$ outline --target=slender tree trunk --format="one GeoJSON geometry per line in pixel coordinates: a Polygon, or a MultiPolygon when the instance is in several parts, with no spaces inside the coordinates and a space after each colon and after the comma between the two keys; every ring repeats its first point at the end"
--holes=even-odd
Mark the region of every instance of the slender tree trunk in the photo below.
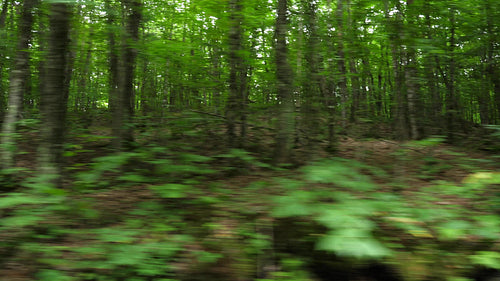
{"type": "Polygon", "coordinates": [[[357,68],[356,58],[363,55],[359,53],[361,52],[355,50],[355,41],[359,39],[357,37],[358,29],[356,23],[353,19],[351,13],[351,0],[344,0],[346,5],[347,13],[347,34],[346,38],[350,47],[347,50],[348,57],[349,73],[351,89],[351,98],[350,111],[349,122],[355,122],[356,120],[360,105],[361,94],[359,74],[357,68]]]}
{"type": "Polygon", "coordinates": [[[415,57],[414,52],[410,50],[408,54],[405,70],[405,80],[407,92],[408,110],[408,116],[410,127],[410,139],[419,139],[419,134],[418,130],[416,112],[417,112],[416,103],[417,98],[416,97],[417,93],[416,78],[416,74],[415,57]]]}
{"type": "Polygon", "coordinates": [[[5,24],[8,8],[11,0],[4,0],[2,5],[2,9],[0,13],[0,29],[3,29],[5,26],[5,24]]]}
{"type": "MultiPolygon", "coordinates": [[[[428,89],[430,101],[428,104],[429,110],[430,111],[428,123],[435,128],[443,128],[442,119],[442,99],[440,93],[438,89],[438,84],[436,70],[436,54],[427,54],[424,58],[424,67],[426,80],[426,84],[428,89]]],[[[431,3],[427,0],[426,0],[424,4],[426,30],[427,39],[430,40],[433,38],[431,17],[430,14],[430,7],[431,3]]]]}
{"type": "Polygon", "coordinates": [[[304,10],[305,27],[307,31],[307,39],[304,53],[306,65],[304,66],[305,71],[303,74],[302,87],[301,108],[303,119],[304,120],[302,129],[306,134],[306,141],[309,158],[315,153],[317,144],[316,140],[320,132],[319,115],[320,80],[319,71],[319,39],[317,17],[316,13],[317,7],[314,1],[304,0],[302,2],[304,10]]]}
{"type": "MultiPolygon", "coordinates": [[[[392,21],[391,30],[391,36],[390,40],[392,57],[392,63],[394,79],[394,86],[393,93],[394,91],[395,111],[394,115],[396,137],[401,140],[407,140],[409,137],[409,133],[407,123],[407,110],[406,97],[404,94],[403,89],[405,76],[402,67],[402,63],[403,53],[401,45],[402,29],[402,14],[400,2],[397,2],[396,7],[397,11],[395,17],[392,21]]],[[[386,2],[385,15],[388,22],[390,19],[387,0],[386,2]]]]}
{"type": "MultiPolygon", "coordinates": [[[[89,76],[90,72],[90,67],[92,55],[92,40],[89,39],[85,44],[86,47],[84,51],[85,53],[85,58],[83,62],[82,71],[79,73],[80,75],[79,79],[74,79],[78,81],[77,90],[77,95],[75,98],[75,103],[74,107],[76,113],[79,113],[79,118],[85,128],[89,128],[87,127],[90,126],[92,119],[92,115],[91,100],[96,98],[89,94],[90,90],[88,86],[88,82],[90,82],[89,76]]],[[[90,32],[89,38],[92,38],[94,32],[90,32]]]]}
{"type": "Polygon", "coordinates": [[[345,129],[347,125],[347,101],[348,97],[347,78],[347,73],[345,61],[345,55],[343,42],[344,38],[343,29],[344,31],[343,21],[344,13],[343,4],[343,0],[338,0],[337,3],[336,18],[337,16],[337,45],[338,59],[339,81],[339,85],[341,100],[341,113],[342,127],[345,129]]]}
{"type": "Polygon", "coordinates": [[[213,90],[212,95],[211,103],[214,113],[217,114],[220,112],[222,103],[221,100],[221,74],[220,51],[218,47],[214,45],[211,52],[212,73],[212,78],[215,82],[215,86],[213,90]]]}
{"type": "Polygon", "coordinates": [[[23,96],[25,89],[25,84],[30,74],[29,67],[29,47],[32,37],[33,15],[32,11],[38,3],[38,0],[26,0],[23,4],[21,15],[19,19],[19,31],[17,49],[14,61],[14,65],[10,77],[8,108],[2,124],[2,136],[1,140],[2,146],[2,165],[5,170],[14,167],[15,143],[15,130],[17,121],[20,119],[23,102],[23,96]]]}
{"type": "MultiPolygon", "coordinates": [[[[410,128],[410,139],[419,139],[419,132],[417,124],[417,95],[418,91],[417,86],[417,67],[415,45],[412,39],[407,39],[410,41],[407,47],[406,53],[405,76],[405,80],[407,93],[408,113],[408,117],[410,128]]],[[[408,23],[407,32],[409,33],[413,33],[413,21],[414,23],[413,15],[411,12],[413,0],[407,0],[407,25],[408,23]]]]}
{"type": "Polygon", "coordinates": [[[70,8],[68,4],[60,3],[50,4],[50,14],[49,18],[50,30],[49,43],[46,64],[45,78],[46,78],[45,88],[42,92],[40,109],[43,125],[41,132],[42,141],[40,145],[39,156],[39,169],[41,174],[49,181],[53,183],[57,186],[61,186],[62,164],[62,154],[64,141],[68,85],[67,78],[67,66],[69,51],[70,8]]]}
{"type": "MultiPolygon", "coordinates": [[[[494,103],[496,104],[496,124],[500,124],[500,65],[498,57],[494,55],[498,53],[498,40],[499,36],[497,32],[495,35],[494,15],[492,13],[491,6],[492,8],[491,0],[486,1],[485,10],[486,8],[486,30],[488,35],[487,58],[487,76],[491,82],[494,99],[494,103]]],[[[491,120],[494,120],[493,114],[492,118],[488,118],[491,120]]],[[[496,28],[499,29],[498,25],[496,28]]],[[[489,94],[489,88],[488,91],[489,94]]]]}
{"type": "MultiPolygon", "coordinates": [[[[328,151],[334,152],[337,147],[336,143],[335,126],[335,116],[336,112],[337,100],[335,94],[335,88],[333,76],[335,71],[335,68],[333,59],[328,59],[328,72],[326,89],[325,98],[325,104],[328,114],[328,148],[327,146],[328,151]]],[[[332,28],[333,16],[330,12],[329,19],[327,24],[329,35],[329,40],[326,40],[327,47],[328,53],[331,57],[335,55],[335,47],[333,43],[333,37],[331,33],[332,28]]],[[[332,0],[327,0],[327,9],[331,11],[332,0]]]]}
{"type": "Polygon", "coordinates": [[[450,32],[449,51],[448,49],[449,60],[448,65],[449,65],[447,77],[443,75],[443,77],[446,81],[447,91],[445,104],[446,106],[446,117],[448,137],[449,141],[454,142],[455,140],[456,123],[458,119],[458,107],[456,94],[455,81],[456,69],[455,54],[456,37],[455,39],[456,25],[455,20],[456,12],[453,8],[450,11],[450,23],[451,25],[450,32]]]}
{"type": "Polygon", "coordinates": [[[137,50],[135,45],[138,41],[139,37],[139,28],[142,16],[141,9],[141,0],[122,0],[127,12],[126,25],[126,30],[122,39],[121,52],[121,59],[118,64],[118,71],[121,75],[118,78],[118,91],[115,111],[113,115],[113,134],[115,138],[114,146],[116,150],[120,151],[126,149],[130,149],[133,145],[134,140],[133,135],[132,119],[134,115],[135,102],[134,79],[134,71],[137,54],[137,50]]]}
{"type": "Polygon", "coordinates": [[[356,64],[353,57],[352,56],[349,60],[349,64],[351,79],[352,100],[350,114],[350,120],[351,122],[355,122],[357,118],[357,113],[359,109],[360,99],[360,83],[358,73],[356,66],[356,64]]]}
{"type": "MultiPolygon", "coordinates": [[[[228,147],[243,147],[243,142],[242,135],[244,131],[240,132],[239,138],[236,133],[236,125],[238,121],[245,122],[244,112],[243,114],[245,99],[244,95],[245,89],[246,71],[244,70],[242,54],[242,35],[243,31],[241,26],[242,22],[242,8],[241,0],[230,0],[230,9],[231,13],[230,18],[231,24],[229,34],[229,66],[230,70],[229,77],[229,95],[226,107],[227,133],[227,139],[228,147]]],[[[245,130],[245,125],[242,124],[241,129],[245,130]]]]}
{"type": "Polygon", "coordinates": [[[286,37],[288,28],[287,19],[287,15],[288,5],[287,0],[278,0],[276,27],[276,70],[279,112],[278,115],[276,141],[274,153],[274,162],[277,164],[289,162],[292,154],[292,139],[294,127],[294,102],[292,94],[292,86],[293,82],[292,75],[292,71],[288,62],[288,53],[286,37]]]}
{"type": "MultiPolygon", "coordinates": [[[[118,50],[116,44],[116,38],[115,33],[113,29],[115,22],[114,8],[111,5],[111,0],[105,0],[105,8],[107,12],[108,37],[109,51],[108,55],[109,59],[109,85],[108,104],[110,112],[114,115],[117,111],[118,106],[119,107],[117,103],[118,99],[118,59],[118,50]]],[[[113,123],[112,127],[115,128],[114,121],[120,118],[113,115],[113,123]]]]}
{"type": "MultiPolygon", "coordinates": [[[[5,51],[6,53],[6,49],[3,45],[0,45],[0,79],[0,118],[4,118],[3,114],[6,106],[5,102],[4,89],[3,81],[4,65],[4,61],[6,56],[5,51]]],[[[5,0],[2,5],[2,9],[0,13],[0,30],[1,32],[5,28],[5,24],[7,15],[8,7],[9,9],[10,0],[5,0]]],[[[3,31],[0,35],[0,40],[2,41],[6,41],[6,37],[4,32],[3,31]]]]}

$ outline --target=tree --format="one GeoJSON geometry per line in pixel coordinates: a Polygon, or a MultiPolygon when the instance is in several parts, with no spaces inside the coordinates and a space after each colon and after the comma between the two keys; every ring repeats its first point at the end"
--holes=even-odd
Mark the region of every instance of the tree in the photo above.
{"type": "Polygon", "coordinates": [[[285,163],[290,161],[292,150],[292,139],[294,128],[294,114],[295,108],[292,93],[292,84],[293,86],[292,73],[288,62],[287,37],[288,24],[287,21],[287,15],[288,5],[287,0],[278,0],[277,14],[275,34],[276,34],[276,44],[275,48],[276,58],[276,77],[277,81],[278,113],[277,129],[274,154],[274,159],[275,163],[285,163]]]}
{"type": "Polygon", "coordinates": [[[14,165],[15,143],[15,139],[14,135],[17,122],[21,115],[26,80],[28,80],[29,73],[29,46],[32,37],[33,11],[38,2],[37,0],[28,0],[24,1],[19,20],[19,33],[18,38],[17,51],[15,56],[13,69],[11,70],[9,90],[8,109],[5,115],[2,125],[2,136],[1,140],[2,146],[2,164],[4,169],[11,169],[14,165]]]}
{"type": "Polygon", "coordinates": [[[113,135],[115,138],[114,146],[117,151],[130,148],[133,142],[133,132],[132,117],[134,116],[135,102],[134,79],[135,62],[138,50],[136,45],[139,38],[139,28],[142,16],[141,11],[141,0],[123,0],[122,2],[125,8],[126,18],[126,27],[122,38],[121,47],[121,55],[118,67],[118,73],[120,73],[118,80],[117,99],[113,114],[113,135]]]}
{"type": "Polygon", "coordinates": [[[68,69],[67,69],[69,54],[69,35],[71,11],[69,4],[63,3],[50,3],[49,20],[50,33],[48,43],[48,51],[46,61],[45,80],[45,88],[42,90],[40,110],[43,126],[41,130],[41,143],[39,149],[39,171],[44,178],[58,186],[62,185],[61,177],[62,173],[62,154],[63,150],[66,120],[66,114],[68,87],[68,69]]]}
{"type": "Polygon", "coordinates": [[[246,69],[242,55],[243,54],[242,37],[242,5],[241,0],[230,0],[230,21],[228,61],[229,65],[229,95],[226,108],[228,147],[242,147],[246,132],[245,116],[246,92],[245,94],[246,82],[246,69]],[[237,121],[241,122],[241,128],[239,137],[236,137],[235,126],[237,121]]]}

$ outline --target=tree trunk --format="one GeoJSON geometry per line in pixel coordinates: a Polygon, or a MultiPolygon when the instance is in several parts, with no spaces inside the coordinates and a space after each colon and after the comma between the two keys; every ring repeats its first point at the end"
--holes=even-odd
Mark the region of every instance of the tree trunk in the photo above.
{"type": "Polygon", "coordinates": [[[455,141],[455,132],[457,128],[458,114],[458,104],[456,95],[455,80],[456,71],[455,52],[455,46],[456,42],[455,34],[456,30],[455,15],[456,11],[452,8],[450,11],[450,23],[451,25],[450,32],[448,56],[449,56],[448,66],[448,74],[443,76],[445,83],[447,87],[447,91],[445,103],[446,107],[446,116],[448,139],[451,143],[455,141]]]}
{"type": "Polygon", "coordinates": [[[305,12],[304,11],[305,28],[307,31],[307,39],[304,53],[306,62],[305,69],[304,78],[302,81],[302,88],[301,107],[304,121],[302,129],[306,135],[306,148],[308,157],[310,157],[316,152],[317,140],[321,127],[319,122],[320,86],[320,82],[319,67],[320,63],[319,56],[319,39],[317,18],[316,9],[317,11],[317,6],[314,1],[304,0],[302,2],[305,12]]]}
{"type": "MultiPolygon", "coordinates": [[[[0,62],[0,118],[4,118],[3,114],[6,106],[5,105],[4,87],[3,82],[3,77],[4,61],[6,56],[5,51],[6,53],[6,49],[3,45],[0,45],[0,57],[1,55],[0,62]]],[[[10,2],[9,0],[5,0],[3,3],[1,12],[0,13],[0,29],[2,32],[5,27],[5,23],[10,2]]],[[[4,32],[3,31],[0,35],[0,40],[2,41],[6,41],[6,37],[4,32]]]]}
{"type": "Polygon", "coordinates": [[[354,123],[357,119],[357,113],[359,109],[360,99],[360,83],[357,69],[356,68],[356,64],[353,57],[352,56],[349,60],[349,64],[351,79],[352,100],[350,114],[350,121],[354,123]]]}
{"type": "Polygon", "coordinates": [[[337,21],[337,39],[338,59],[339,81],[339,85],[341,100],[341,111],[342,127],[345,129],[347,125],[347,100],[348,96],[347,81],[347,72],[345,62],[345,57],[343,41],[344,39],[343,29],[344,31],[343,22],[344,13],[343,6],[343,0],[337,0],[337,9],[336,13],[337,21]]]}
{"type": "Polygon", "coordinates": [[[116,44],[116,38],[115,33],[113,30],[115,19],[114,10],[110,2],[112,0],[105,0],[105,9],[107,12],[108,37],[109,51],[108,55],[109,57],[109,85],[108,102],[108,106],[110,111],[113,115],[112,127],[115,128],[115,119],[119,119],[119,117],[115,118],[114,114],[117,113],[118,103],[117,105],[118,97],[118,50],[116,44]]]}
{"type": "MultiPolygon", "coordinates": [[[[498,58],[498,39],[498,33],[495,34],[495,28],[494,21],[494,16],[491,9],[492,6],[491,1],[486,1],[486,29],[488,35],[487,58],[487,76],[490,80],[493,87],[492,89],[494,97],[494,102],[496,105],[496,124],[500,124],[500,66],[498,58]]],[[[489,120],[494,120],[493,117],[489,120]]],[[[489,94],[489,88],[488,91],[489,94]]]]}
{"type": "Polygon", "coordinates": [[[292,154],[292,139],[294,127],[294,101],[292,95],[292,71],[288,62],[288,54],[286,37],[288,28],[287,21],[287,15],[288,5],[287,0],[278,0],[276,27],[276,68],[277,86],[279,107],[276,137],[274,155],[274,163],[279,164],[289,162],[292,154]]]}
{"type": "Polygon", "coordinates": [[[61,187],[62,163],[62,154],[64,141],[68,85],[67,80],[67,67],[69,48],[70,8],[68,4],[60,3],[52,3],[50,7],[49,26],[50,24],[50,33],[45,75],[46,79],[45,88],[42,92],[40,109],[43,126],[41,132],[42,141],[40,145],[39,156],[39,169],[45,180],[54,184],[58,187],[61,187]]]}
{"type": "Polygon", "coordinates": [[[128,15],[126,19],[126,30],[122,39],[121,52],[121,59],[118,64],[118,73],[122,73],[118,78],[118,85],[116,106],[113,116],[113,136],[115,137],[114,148],[118,151],[132,148],[134,142],[132,120],[134,114],[135,102],[134,79],[134,73],[137,50],[135,46],[139,38],[139,28],[142,16],[141,9],[141,4],[140,0],[122,0],[128,15]]]}
{"type": "MultiPolygon", "coordinates": [[[[398,1],[396,8],[398,11],[392,21],[391,29],[392,33],[390,39],[394,80],[394,86],[393,90],[394,94],[395,107],[394,114],[396,138],[400,140],[407,140],[409,137],[409,133],[407,123],[407,110],[406,97],[403,92],[404,80],[404,71],[402,68],[402,61],[403,53],[401,45],[402,29],[402,17],[400,4],[398,1]]],[[[390,19],[387,0],[386,3],[385,11],[388,22],[390,19]]]]}
{"type": "MultiPolygon", "coordinates": [[[[337,148],[336,142],[335,127],[335,116],[336,112],[337,100],[334,89],[335,89],[334,80],[333,76],[335,71],[334,60],[332,59],[328,59],[328,72],[326,90],[324,94],[325,100],[325,104],[328,114],[328,125],[327,123],[328,131],[328,142],[327,151],[334,152],[337,148]]],[[[326,41],[327,46],[327,50],[330,56],[335,56],[335,48],[333,42],[333,34],[330,33],[332,29],[333,16],[330,12],[329,19],[327,24],[329,35],[329,40],[326,41]]],[[[327,0],[327,9],[331,11],[332,0],[327,0]]]]}
{"type": "Polygon", "coordinates": [[[10,79],[8,107],[2,126],[2,168],[7,169],[14,167],[15,143],[15,130],[17,121],[20,119],[23,102],[23,96],[25,88],[25,84],[30,74],[29,67],[29,47],[32,37],[33,16],[32,11],[34,7],[38,4],[38,0],[26,0],[24,2],[19,20],[19,36],[13,68],[11,72],[10,79]]]}
{"type": "Polygon", "coordinates": [[[239,138],[236,133],[236,125],[237,121],[246,122],[244,112],[246,99],[245,95],[246,73],[242,56],[242,8],[241,0],[230,0],[230,18],[231,24],[229,34],[229,54],[228,61],[230,70],[229,77],[229,95],[226,107],[227,129],[227,139],[228,147],[243,147],[243,137],[246,125],[243,123],[241,125],[239,138]]]}

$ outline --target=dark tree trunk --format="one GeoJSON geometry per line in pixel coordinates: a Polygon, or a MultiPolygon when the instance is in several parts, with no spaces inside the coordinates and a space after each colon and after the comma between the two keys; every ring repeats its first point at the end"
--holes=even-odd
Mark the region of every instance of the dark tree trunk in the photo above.
{"type": "Polygon", "coordinates": [[[42,141],[40,145],[39,156],[39,169],[44,178],[57,186],[61,186],[62,164],[62,155],[64,140],[68,86],[67,77],[67,66],[69,51],[70,8],[68,4],[60,3],[50,4],[50,14],[49,18],[50,32],[45,75],[46,81],[45,88],[42,92],[40,109],[43,125],[41,132],[42,141]]]}
{"type": "Polygon", "coordinates": [[[289,162],[292,152],[292,139],[294,127],[294,103],[292,93],[292,86],[293,82],[292,75],[292,71],[288,62],[288,52],[286,39],[288,27],[287,20],[287,15],[288,5],[287,0],[278,0],[276,27],[276,68],[277,86],[279,107],[276,137],[274,155],[274,160],[276,164],[289,162]]]}
{"type": "MultiPolygon", "coordinates": [[[[325,99],[325,104],[328,115],[327,128],[328,126],[328,142],[327,151],[334,152],[337,148],[336,142],[335,125],[335,118],[337,103],[337,99],[335,95],[335,88],[334,79],[335,67],[333,59],[328,59],[328,73],[324,95],[325,99]]],[[[333,43],[333,34],[330,33],[332,29],[332,24],[334,15],[331,12],[329,16],[328,26],[329,38],[330,39],[326,41],[328,54],[333,57],[335,54],[335,47],[333,43]]],[[[327,7],[329,11],[331,8],[332,0],[327,0],[327,7]]]]}
{"type": "MultiPolygon", "coordinates": [[[[3,76],[4,68],[4,59],[6,56],[5,51],[6,53],[6,49],[2,44],[0,47],[0,102],[0,118],[3,118],[4,111],[6,107],[6,105],[4,93],[3,76]]],[[[5,0],[3,3],[1,12],[0,13],[0,30],[3,30],[5,28],[5,24],[8,10],[10,2],[9,0],[5,0]]],[[[6,38],[5,33],[2,32],[2,34],[0,34],[0,40],[4,41],[6,38]]]]}
{"type": "Polygon", "coordinates": [[[15,131],[16,123],[21,117],[21,113],[22,109],[24,92],[26,88],[25,84],[30,75],[29,66],[29,47],[32,37],[33,15],[32,11],[38,3],[38,0],[26,0],[23,4],[21,15],[19,19],[19,31],[17,49],[12,70],[10,76],[9,96],[8,101],[8,109],[5,115],[2,125],[2,136],[1,140],[2,146],[2,165],[5,170],[14,167],[15,139],[14,135],[15,131]]]}
{"type": "MultiPolygon", "coordinates": [[[[486,1],[485,10],[486,8],[486,29],[488,35],[487,58],[487,76],[490,80],[493,87],[492,89],[494,97],[494,102],[496,105],[496,124],[500,124],[500,63],[498,57],[498,33],[495,33],[495,28],[498,30],[499,27],[494,25],[495,19],[491,9],[492,5],[491,0],[486,1]]],[[[491,116],[490,120],[494,120],[494,116],[491,116]]]]}
{"type": "Polygon", "coordinates": [[[307,37],[304,55],[306,63],[304,69],[302,85],[301,109],[303,116],[302,130],[305,132],[306,136],[304,139],[306,143],[307,154],[310,158],[316,150],[318,136],[320,132],[319,114],[320,94],[320,84],[319,67],[320,63],[319,54],[319,39],[317,17],[316,11],[318,6],[313,1],[303,0],[302,5],[304,10],[305,28],[307,31],[307,37]]]}
{"type": "Polygon", "coordinates": [[[231,24],[229,34],[229,54],[228,61],[230,70],[229,77],[229,95],[226,106],[227,130],[227,137],[228,147],[243,147],[246,124],[245,111],[246,95],[246,69],[242,55],[243,46],[242,45],[242,8],[241,0],[230,0],[230,18],[231,24]],[[241,121],[240,135],[237,137],[236,130],[236,124],[241,121]]]}
{"type": "MultiPolygon", "coordinates": [[[[406,56],[405,73],[405,80],[407,93],[408,114],[408,118],[410,130],[410,139],[419,139],[419,131],[417,123],[417,95],[418,91],[417,76],[417,69],[416,54],[415,45],[412,38],[406,40],[409,40],[409,44],[407,44],[406,56]]],[[[412,25],[414,21],[412,10],[413,0],[407,0],[407,21],[408,27],[405,32],[409,33],[414,34],[414,30],[412,25]]]]}
{"type": "Polygon", "coordinates": [[[351,78],[352,100],[350,111],[350,118],[349,118],[351,122],[355,122],[357,119],[357,113],[359,109],[360,101],[360,84],[358,72],[356,66],[356,64],[353,57],[352,56],[349,60],[349,65],[351,78]]]}
{"type": "Polygon", "coordinates": [[[448,65],[448,70],[447,74],[443,74],[443,78],[447,87],[447,91],[445,103],[446,107],[446,123],[448,136],[448,140],[453,143],[456,139],[455,134],[457,129],[458,115],[458,104],[457,100],[455,83],[456,67],[455,55],[456,35],[456,22],[455,24],[456,11],[452,8],[450,11],[450,26],[451,24],[450,32],[448,56],[449,56],[448,65]]]}
{"type": "Polygon", "coordinates": [[[342,126],[344,129],[347,125],[347,102],[348,98],[347,77],[347,73],[345,61],[345,55],[343,42],[344,38],[343,29],[344,31],[343,20],[344,15],[343,4],[343,0],[338,0],[337,3],[336,18],[337,16],[337,44],[338,56],[339,86],[340,93],[341,99],[341,112],[342,126]]]}
{"type": "MultiPolygon", "coordinates": [[[[109,51],[108,55],[109,59],[109,86],[108,103],[110,112],[114,115],[117,111],[116,109],[118,106],[117,102],[118,100],[117,92],[118,94],[118,50],[116,44],[116,36],[113,28],[115,24],[116,19],[114,9],[111,5],[111,0],[105,0],[105,8],[107,12],[108,37],[109,47],[109,51]]],[[[113,128],[115,127],[113,122],[113,128]]]]}
{"type": "Polygon", "coordinates": [[[390,39],[394,80],[394,85],[393,89],[394,97],[394,112],[393,116],[395,123],[396,138],[400,140],[407,140],[409,137],[409,132],[407,124],[407,98],[403,91],[405,75],[402,68],[403,62],[403,51],[401,46],[402,44],[402,15],[401,6],[398,1],[396,5],[397,12],[394,19],[390,19],[387,0],[386,2],[385,13],[386,18],[389,22],[390,30],[390,39]]]}
{"type": "Polygon", "coordinates": [[[116,106],[113,116],[113,135],[115,139],[114,145],[115,149],[119,151],[132,148],[134,139],[133,132],[132,119],[134,115],[135,102],[134,79],[134,75],[135,63],[137,55],[137,50],[135,45],[138,41],[139,37],[139,28],[142,16],[141,9],[141,4],[140,0],[123,0],[127,15],[126,20],[126,28],[125,33],[122,39],[121,52],[121,59],[118,64],[118,71],[121,75],[118,78],[118,85],[116,106]]]}

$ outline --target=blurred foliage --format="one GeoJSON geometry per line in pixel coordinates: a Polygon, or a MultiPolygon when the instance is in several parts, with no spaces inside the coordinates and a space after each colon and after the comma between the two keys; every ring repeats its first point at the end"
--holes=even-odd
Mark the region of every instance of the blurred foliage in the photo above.
{"type": "MultiPolygon", "coordinates": [[[[292,173],[271,167],[248,151],[237,149],[211,156],[149,144],[130,152],[100,156],[79,166],[66,189],[58,189],[46,184],[46,180],[34,177],[27,178],[21,187],[0,197],[1,263],[7,260],[27,263],[36,270],[35,280],[236,280],[235,276],[263,281],[278,280],[316,281],[314,267],[316,256],[326,254],[337,264],[353,264],[353,268],[362,271],[363,266],[376,262],[391,267],[402,280],[425,280],[444,277],[448,280],[463,280],[478,267],[500,270],[499,243],[500,224],[498,187],[500,183],[500,173],[477,168],[459,182],[433,181],[422,187],[394,191],[390,176],[386,170],[356,161],[342,158],[323,159],[305,166],[292,173]],[[254,179],[251,171],[271,172],[271,176],[254,179]],[[227,176],[228,170],[236,179],[236,185],[227,176]]],[[[411,142],[399,152],[399,161],[412,161],[412,149],[418,147],[438,162],[446,161],[437,156],[440,139],[411,142]]],[[[87,153],[84,147],[74,145],[67,148],[77,155],[87,153]]],[[[459,163],[466,156],[454,155],[459,163]]]]}

